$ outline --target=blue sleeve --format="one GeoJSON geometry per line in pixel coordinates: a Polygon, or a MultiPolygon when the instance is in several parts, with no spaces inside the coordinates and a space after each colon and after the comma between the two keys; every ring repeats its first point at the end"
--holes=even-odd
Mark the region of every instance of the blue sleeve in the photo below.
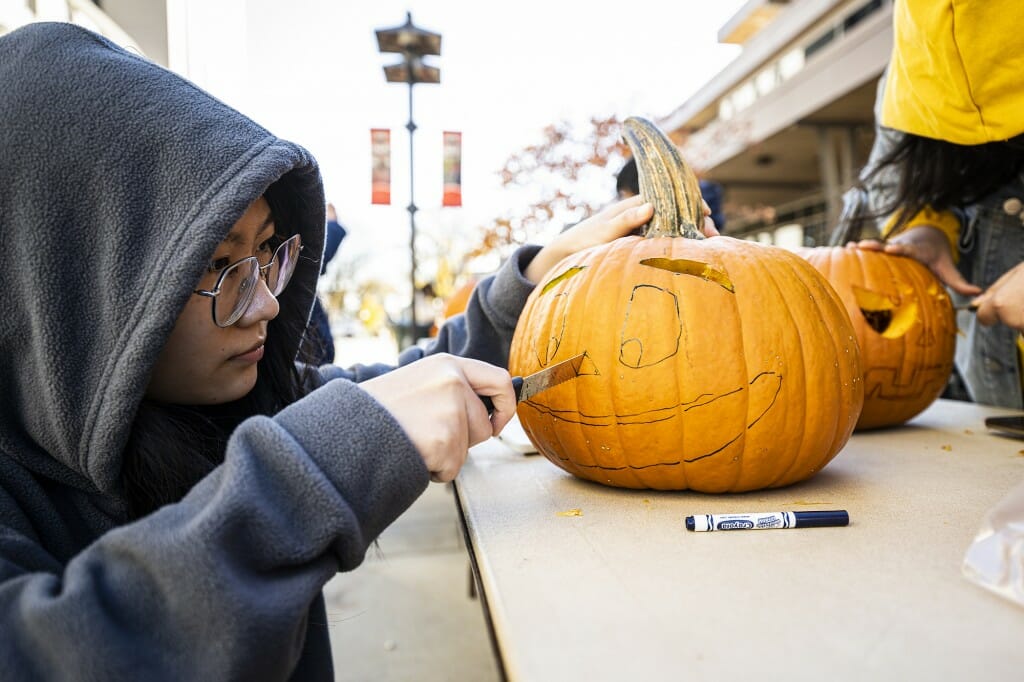
{"type": "MultiPolygon", "coordinates": [[[[399,357],[399,367],[428,355],[442,352],[476,359],[507,368],[511,341],[521,312],[535,285],[524,277],[524,270],[540,250],[540,246],[528,245],[519,248],[495,274],[480,281],[476,286],[464,313],[449,319],[441,329],[436,339],[426,349],[415,346],[406,349],[399,357]]],[[[339,377],[358,382],[369,379],[391,370],[393,366],[385,364],[357,365],[346,369],[334,366],[320,367],[320,377],[326,381],[339,377]]]]}
{"type": "Polygon", "coordinates": [[[336,221],[329,220],[326,225],[325,244],[323,258],[321,266],[321,274],[325,273],[327,264],[332,260],[338,250],[341,243],[347,234],[345,228],[336,221]]]}

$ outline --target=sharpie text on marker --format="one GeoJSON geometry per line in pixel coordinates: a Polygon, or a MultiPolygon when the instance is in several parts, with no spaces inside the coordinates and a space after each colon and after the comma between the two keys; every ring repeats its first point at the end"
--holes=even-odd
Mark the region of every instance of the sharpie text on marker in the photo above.
{"type": "Polygon", "coordinates": [[[687,530],[696,531],[774,529],[847,526],[850,522],[847,510],[772,512],[702,515],[688,516],[685,520],[687,530]]]}

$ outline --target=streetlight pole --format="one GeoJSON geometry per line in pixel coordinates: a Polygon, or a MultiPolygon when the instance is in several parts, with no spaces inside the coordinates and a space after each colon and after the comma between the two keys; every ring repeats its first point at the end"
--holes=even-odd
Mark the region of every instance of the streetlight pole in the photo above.
{"type": "Polygon", "coordinates": [[[407,208],[409,213],[410,227],[409,243],[410,255],[410,280],[411,288],[409,346],[416,343],[417,318],[416,314],[417,300],[417,284],[416,280],[417,266],[416,241],[416,227],[415,214],[418,209],[415,204],[414,195],[414,134],[416,127],[413,117],[413,87],[415,83],[411,76],[411,67],[409,73],[408,91],[409,117],[406,127],[409,134],[409,204],[407,208]]]}
{"type": "Polygon", "coordinates": [[[408,84],[409,119],[406,127],[409,133],[409,190],[410,198],[408,208],[410,220],[410,282],[411,286],[409,339],[410,345],[416,342],[416,294],[417,290],[416,275],[417,264],[416,251],[416,229],[415,216],[417,209],[414,198],[414,133],[416,129],[413,116],[413,86],[417,83],[440,83],[440,72],[438,68],[424,64],[422,58],[428,55],[440,55],[441,35],[417,27],[412,23],[411,14],[407,12],[406,23],[398,27],[375,30],[380,53],[400,53],[403,58],[402,62],[384,67],[387,82],[400,82],[408,84]]]}

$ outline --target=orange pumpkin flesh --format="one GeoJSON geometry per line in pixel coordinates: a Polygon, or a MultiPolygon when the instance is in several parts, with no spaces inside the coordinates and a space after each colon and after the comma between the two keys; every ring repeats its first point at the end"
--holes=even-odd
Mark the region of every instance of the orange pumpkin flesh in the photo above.
{"type": "Polygon", "coordinates": [[[522,425],[539,451],[564,470],[586,479],[619,487],[734,492],[781,486],[803,480],[821,469],[848,440],[860,411],[863,395],[858,350],[852,325],[837,295],[809,264],[788,251],[724,237],[700,239],[681,236],[680,224],[701,220],[699,194],[692,200],[696,181],[681,160],[657,146],[663,165],[651,171],[651,144],[661,145],[659,131],[648,123],[629,118],[626,136],[638,160],[643,195],[653,198],[658,236],[628,237],[576,254],[556,266],[529,297],[511,346],[510,371],[523,376],[585,351],[587,357],[582,376],[521,402],[518,412],[522,425]],[[673,177],[673,188],[643,186],[666,166],[673,177]]]}
{"type": "Polygon", "coordinates": [[[864,371],[865,405],[857,424],[858,430],[901,424],[920,413],[942,393],[952,370],[956,336],[955,314],[949,297],[942,285],[925,266],[910,258],[850,247],[821,247],[798,251],[830,281],[845,305],[856,330],[864,371]]]}

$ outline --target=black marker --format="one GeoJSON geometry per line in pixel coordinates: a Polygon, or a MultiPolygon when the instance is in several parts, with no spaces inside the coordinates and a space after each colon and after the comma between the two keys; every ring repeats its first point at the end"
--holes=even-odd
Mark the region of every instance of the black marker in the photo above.
{"type": "Polygon", "coordinates": [[[847,526],[850,522],[847,510],[771,512],[687,516],[685,520],[687,530],[695,531],[736,530],[786,528],[847,526]]]}

